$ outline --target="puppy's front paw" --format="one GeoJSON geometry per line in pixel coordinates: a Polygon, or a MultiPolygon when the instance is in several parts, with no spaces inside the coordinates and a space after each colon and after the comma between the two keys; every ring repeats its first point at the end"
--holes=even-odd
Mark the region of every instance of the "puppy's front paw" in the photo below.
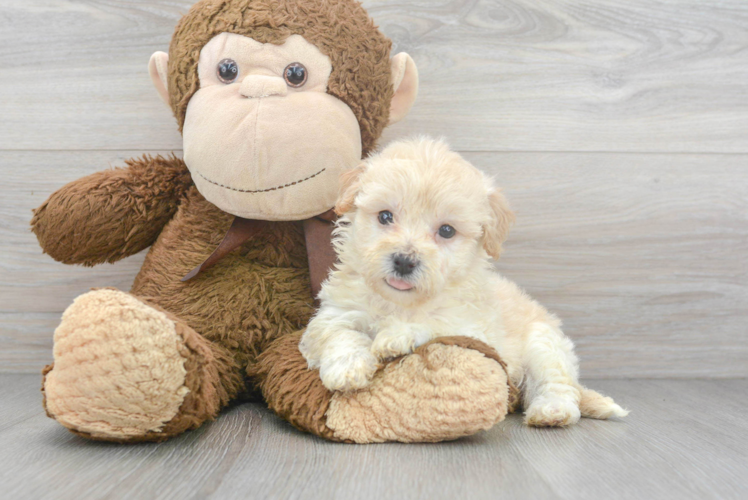
{"type": "Polygon", "coordinates": [[[415,348],[431,340],[431,335],[427,330],[419,328],[413,325],[402,324],[397,326],[386,328],[378,332],[376,337],[372,344],[371,349],[372,354],[381,360],[392,358],[412,353],[415,348]]]}
{"type": "Polygon", "coordinates": [[[378,361],[368,350],[362,349],[344,355],[328,359],[323,359],[320,365],[320,377],[324,386],[331,391],[352,391],[367,387],[378,368],[378,361]]]}
{"type": "Polygon", "coordinates": [[[581,416],[579,408],[574,402],[562,397],[546,396],[541,396],[533,400],[531,404],[525,413],[525,422],[527,425],[540,427],[556,427],[572,425],[578,422],[581,416]]]}

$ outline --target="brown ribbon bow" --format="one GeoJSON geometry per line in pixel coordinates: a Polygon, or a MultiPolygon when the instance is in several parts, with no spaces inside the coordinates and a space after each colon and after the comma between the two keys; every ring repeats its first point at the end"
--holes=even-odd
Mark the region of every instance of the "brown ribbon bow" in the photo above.
{"type": "MultiPolygon", "coordinates": [[[[313,297],[317,297],[322,283],[335,263],[336,257],[331,241],[336,215],[332,209],[324,213],[303,222],[310,272],[310,278],[313,297]]],[[[236,216],[222,241],[208,258],[182,278],[183,282],[187,281],[213,266],[225,256],[259,233],[268,225],[268,221],[246,219],[236,216]]]]}

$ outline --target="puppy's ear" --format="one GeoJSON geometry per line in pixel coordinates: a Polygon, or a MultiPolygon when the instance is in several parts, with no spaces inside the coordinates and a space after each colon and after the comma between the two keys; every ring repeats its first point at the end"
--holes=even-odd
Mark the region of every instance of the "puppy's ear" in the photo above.
{"type": "Polygon", "coordinates": [[[346,171],[340,177],[339,195],[335,207],[335,211],[338,216],[348,212],[354,207],[355,199],[360,189],[360,177],[366,170],[366,164],[363,163],[354,168],[346,171]]]}
{"type": "Polygon", "coordinates": [[[484,227],[483,241],[483,245],[487,253],[494,259],[498,259],[502,250],[502,244],[505,240],[511,225],[514,223],[515,219],[514,213],[510,209],[507,201],[502,192],[498,189],[493,189],[488,195],[491,213],[489,221],[484,227]]]}

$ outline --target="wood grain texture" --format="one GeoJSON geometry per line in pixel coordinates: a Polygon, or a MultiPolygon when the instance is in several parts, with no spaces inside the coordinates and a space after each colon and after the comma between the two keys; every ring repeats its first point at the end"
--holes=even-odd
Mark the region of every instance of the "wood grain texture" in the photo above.
{"type": "MultiPolygon", "coordinates": [[[[388,138],[414,132],[448,136],[459,150],[701,152],[748,152],[748,100],[744,91],[748,75],[748,3],[741,0],[442,0],[368,0],[363,3],[385,33],[395,41],[395,49],[410,52],[419,66],[422,83],[420,97],[410,118],[386,134],[388,138]]],[[[146,67],[151,52],[167,49],[174,26],[193,0],[43,0],[4,0],[0,20],[0,117],[0,149],[178,149],[181,143],[173,118],[152,89],[146,67]]]]}
{"type": "MultiPolygon", "coordinates": [[[[566,333],[577,343],[583,374],[592,377],[748,377],[748,178],[747,155],[697,155],[557,153],[469,153],[465,157],[490,174],[502,185],[518,217],[497,267],[564,320],[566,333]]],[[[130,152],[0,152],[0,168],[7,172],[0,212],[0,321],[0,370],[7,372],[24,371],[34,372],[51,359],[51,336],[62,312],[77,296],[92,287],[114,286],[127,291],[142,261],[143,253],[114,265],[104,265],[91,269],[61,265],[41,253],[35,238],[27,229],[31,208],[39,205],[51,191],[71,180],[122,161],[130,152]],[[31,179],[30,170],[40,174],[31,179]]]]}
{"type": "Polygon", "coordinates": [[[576,500],[610,498],[742,499],[748,495],[748,425],[744,416],[748,408],[748,380],[699,381],[691,380],[588,381],[588,385],[610,394],[633,411],[630,416],[620,421],[584,420],[570,429],[533,429],[525,427],[517,414],[487,432],[455,442],[423,445],[351,445],[330,443],[298,432],[260,405],[248,404],[231,409],[212,423],[164,444],[123,446],[90,442],[72,435],[42,413],[37,376],[0,374],[0,486],[5,497],[14,499],[145,498],[163,499],[194,498],[379,499],[383,498],[476,499],[562,498],[576,500]]]}
{"type": "MultiPolygon", "coordinates": [[[[735,0],[635,1],[417,0],[367,0],[364,4],[397,48],[412,53],[421,70],[422,93],[412,115],[387,133],[385,140],[409,133],[444,134],[478,166],[498,176],[520,216],[498,268],[562,317],[568,334],[577,342],[584,374],[597,377],[748,377],[748,169],[748,154],[724,154],[748,151],[748,99],[744,99],[748,70],[748,4],[735,0]],[[636,154],[631,151],[671,152],[666,154],[636,154]],[[573,153],[597,149],[604,153],[573,153]]],[[[0,194],[0,372],[35,372],[51,358],[51,336],[62,312],[76,296],[97,285],[128,289],[144,255],[92,269],[61,266],[42,254],[28,227],[30,211],[62,184],[145,152],[167,152],[182,145],[172,117],[151,88],[145,65],[152,51],[166,49],[174,26],[193,0],[126,1],[122,0],[6,0],[0,16],[0,171],[4,179],[0,194]]]]}

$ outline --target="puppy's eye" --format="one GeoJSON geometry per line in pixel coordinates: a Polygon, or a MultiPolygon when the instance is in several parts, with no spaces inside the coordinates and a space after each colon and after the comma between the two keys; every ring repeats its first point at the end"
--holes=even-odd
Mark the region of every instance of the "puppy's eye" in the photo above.
{"type": "Polygon", "coordinates": [[[220,81],[226,84],[233,83],[231,82],[235,81],[239,73],[239,69],[237,64],[234,60],[230,59],[223,59],[218,63],[217,70],[217,74],[220,81]]]}
{"type": "Polygon", "coordinates": [[[440,227],[438,233],[442,238],[449,239],[455,236],[456,232],[455,228],[449,225],[445,224],[440,227]]]}
{"type": "Polygon", "coordinates": [[[394,222],[394,218],[393,214],[389,211],[381,211],[378,215],[378,219],[381,225],[388,225],[394,222]]]}
{"type": "Polygon", "coordinates": [[[303,86],[307,80],[308,76],[308,72],[303,64],[297,62],[288,65],[284,71],[284,78],[286,82],[290,87],[297,88],[303,86]]]}

